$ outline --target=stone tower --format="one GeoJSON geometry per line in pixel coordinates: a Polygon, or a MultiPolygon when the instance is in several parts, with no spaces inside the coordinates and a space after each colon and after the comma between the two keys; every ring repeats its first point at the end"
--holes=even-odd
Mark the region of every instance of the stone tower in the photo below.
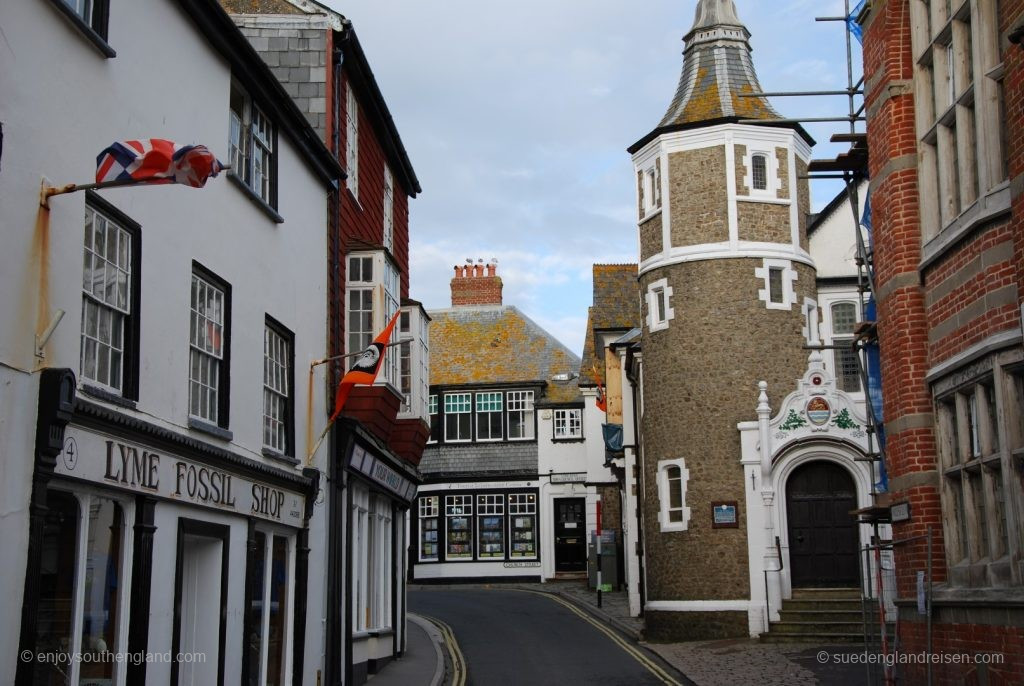
{"type": "Polygon", "coordinates": [[[647,635],[654,640],[747,636],[764,608],[750,606],[751,569],[747,549],[744,503],[745,489],[761,487],[744,481],[738,423],[750,419],[759,380],[766,380],[771,388],[790,388],[806,369],[804,302],[815,295],[815,266],[808,252],[806,226],[810,198],[806,176],[812,141],[799,125],[787,124],[764,98],[742,96],[761,92],[751,59],[750,33],[740,20],[733,0],[698,0],[694,27],[686,34],[683,67],[677,91],[659,125],[629,149],[634,163],[639,204],[640,288],[643,301],[643,411],[641,426],[647,635]]]}

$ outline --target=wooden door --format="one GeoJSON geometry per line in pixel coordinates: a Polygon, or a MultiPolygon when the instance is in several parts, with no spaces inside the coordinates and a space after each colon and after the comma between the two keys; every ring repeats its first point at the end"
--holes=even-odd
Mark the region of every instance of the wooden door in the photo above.
{"type": "Polygon", "coordinates": [[[859,585],[858,562],[858,531],[855,517],[849,513],[857,507],[855,484],[851,475],[843,468],[833,463],[821,461],[807,464],[794,471],[788,481],[786,488],[791,578],[793,587],[855,587],[859,585]]]}
{"type": "Polygon", "coordinates": [[[568,499],[554,499],[555,557],[555,572],[581,572],[586,570],[587,542],[587,535],[585,517],[585,498],[572,498],[568,499]]]}

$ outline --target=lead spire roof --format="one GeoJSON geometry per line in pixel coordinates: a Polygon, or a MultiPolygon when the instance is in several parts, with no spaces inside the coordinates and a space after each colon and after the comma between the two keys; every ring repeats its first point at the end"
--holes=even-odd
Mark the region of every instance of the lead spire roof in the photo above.
{"type": "Polygon", "coordinates": [[[764,97],[738,97],[742,94],[762,92],[753,64],[749,39],[751,34],[739,18],[734,0],[698,0],[694,25],[685,38],[684,62],[677,91],[658,128],[690,124],[727,118],[759,119],[768,121],[782,118],[764,97]]]}

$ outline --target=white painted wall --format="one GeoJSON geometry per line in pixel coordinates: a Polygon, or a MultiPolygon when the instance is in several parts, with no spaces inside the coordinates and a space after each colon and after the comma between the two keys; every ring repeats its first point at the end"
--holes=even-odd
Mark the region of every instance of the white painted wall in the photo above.
{"type": "MultiPolygon", "coordinates": [[[[857,276],[857,268],[855,260],[857,252],[854,215],[847,197],[819,225],[809,239],[810,252],[817,267],[817,278],[857,276]]],[[[862,216],[869,183],[865,180],[858,186],[858,195],[859,201],[858,216],[862,216]]]]}
{"type": "MultiPolygon", "coordinates": [[[[115,140],[160,137],[183,143],[203,143],[227,162],[230,69],[173,1],[113,3],[108,34],[118,57],[106,60],[48,1],[0,3],[0,24],[7,29],[0,53],[0,120],[5,124],[0,176],[0,218],[4,239],[0,264],[0,398],[0,494],[4,502],[0,533],[7,554],[0,561],[0,586],[9,590],[0,606],[0,682],[13,681],[20,625],[39,368],[45,367],[79,368],[84,193],[52,198],[48,232],[36,227],[41,176],[60,184],[92,181],[97,153],[115,140]],[[58,307],[67,313],[48,345],[42,362],[33,357],[33,333],[43,328],[58,307]],[[141,27],[159,27],[159,40],[141,27]],[[49,278],[39,279],[45,261],[49,278]],[[45,237],[49,248],[39,251],[45,237]]],[[[295,332],[296,454],[306,455],[307,365],[326,351],[326,191],[282,132],[278,146],[279,211],[286,221],[278,226],[222,175],[200,190],[177,186],[108,189],[100,194],[142,226],[141,364],[139,410],[125,412],[180,433],[191,433],[187,426],[189,294],[193,258],[232,285],[230,429],[235,436],[226,449],[260,462],[264,313],[269,314],[295,332]]],[[[320,651],[322,588],[315,571],[323,568],[323,506],[318,506],[311,534],[310,614],[307,631],[307,680],[314,680],[320,651]]],[[[174,587],[159,575],[173,568],[173,547],[163,537],[174,529],[168,508],[160,505],[154,589],[174,587]]],[[[164,641],[162,601],[154,594],[152,649],[164,641]]],[[[326,402],[319,376],[313,386],[314,416],[320,430],[326,402]]],[[[233,535],[231,549],[233,572],[244,570],[244,538],[233,535]]],[[[195,434],[203,441],[219,443],[204,434],[195,434]]],[[[324,448],[316,463],[323,468],[324,448]]]]}

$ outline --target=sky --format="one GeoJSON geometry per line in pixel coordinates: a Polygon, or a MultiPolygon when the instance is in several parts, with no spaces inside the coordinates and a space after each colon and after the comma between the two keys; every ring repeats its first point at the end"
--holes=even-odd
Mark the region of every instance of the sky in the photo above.
{"type": "MultiPolygon", "coordinates": [[[[588,306],[592,303],[592,264],[636,262],[638,249],[633,168],[627,148],[656,127],[674,94],[682,66],[682,37],[693,25],[696,0],[444,0],[328,0],[328,4],[352,21],[424,191],[410,202],[410,295],[432,310],[449,307],[453,265],[497,259],[505,305],[514,305],[578,354],[582,352],[588,306]]],[[[735,0],[740,16],[751,32],[755,68],[766,92],[840,89],[847,85],[845,34],[841,23],[814,21],[816,16],[843,16],[844,0],[735,0]]],[[[771,99],[782,115],[802,118],[846,115],[846,97],[771,99]]],[[[849,131],[846,123],[806,125],[818,143],[813,158],[835,157],[843,148],[827,143],[832,133],[849,131]]],[[[813,182],[812,209],[820,209],[841,190],[835,182],[813,182]]],[[[855,80],[860,77],[859,47],[855,41],[855,80]]]]}

